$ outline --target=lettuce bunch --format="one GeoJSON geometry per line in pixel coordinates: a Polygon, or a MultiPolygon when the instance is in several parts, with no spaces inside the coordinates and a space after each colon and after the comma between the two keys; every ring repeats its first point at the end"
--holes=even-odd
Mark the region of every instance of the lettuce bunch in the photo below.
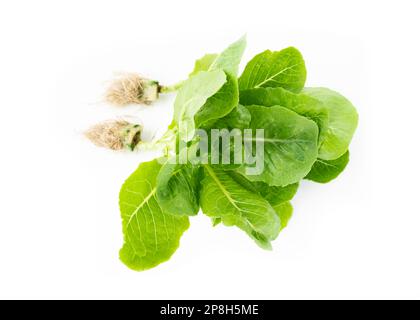
{"type": "Polygon", "coordinates": [[[209,217],[215,226],[219,224],[240,228],[262,248],[271,250],[271,243],[287,225],[293,211],[291,201],[296,193],[301,180],[306,179],[321,183],[326,183],[336,178],[345,168],[349,161],[349,146],[358,123],[358,115],[351,102],[337,92],[324,88],[305,88],[306,74],[305,64],[300,52],[292,47],[279,51],[265,51],[255,56],[246,66],[238,78],[238,68],[247,42],[243,37],[219,54],[207,54],[196,61],[194,70],[179,88],[174,105],[174,119],[168,131],[177,143],[175,148],[164,157],[143,164],[125,181],[120,194],[120,206],[123,224],[124,244],[120,252],[120,258],[131,269],[140,271],[152,268],[169,259],[178,248],[181,236],[189,228],[189,219],[200,212],[209,217]],[[256,174],[249,174],[250,164],[244,163],[240,165],[184,162],[170,160],[195,151],[197,137],[193,134],[198,128],[209,132],[213,129],[246,130],[264,129],[264,170],[256,174]]]}

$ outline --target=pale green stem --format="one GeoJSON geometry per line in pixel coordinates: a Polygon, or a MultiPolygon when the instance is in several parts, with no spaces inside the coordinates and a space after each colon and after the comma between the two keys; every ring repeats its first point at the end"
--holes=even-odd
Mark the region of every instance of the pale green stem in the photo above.
{"type": "Polygon", "coordinates": [[[173,150],[175,141],[176,141],[176,130],[172,129],[170,129],[166,131],[166,133],[159,139],[154,141],[146,142],[141,143],[137,145],[136,150],[136,151],[157,150],[162,150],[165,154],[166,155],[170,153],[173,150]]]}
{"type": "Polygon", "coordinates": [[[170,86],[160,86],[159,89],[160,93],[170,93],[178,91],[181,88],[185,82],[185,80],[184,80],[170,86]]]}

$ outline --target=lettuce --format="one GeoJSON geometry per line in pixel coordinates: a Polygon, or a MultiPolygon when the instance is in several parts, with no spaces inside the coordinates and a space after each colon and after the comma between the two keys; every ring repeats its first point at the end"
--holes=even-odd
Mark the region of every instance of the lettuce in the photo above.
{"type": "MultiPolygon", "coordinates": [[[[174,107],[174,119],[164,139],[181,143],[174,148],[168,148],[165,157],[141,164],[123,185],[120,194],[120,206],[123,224],[124,244],[120,252],[120,259],[131,269],[140,271],[152,268],[169,259],[177,249],[182,235],[189,228],[189,219],[200,211],[211,219],[214,226],[221,224],[230,227],[237,227],[264,249],[272,249],[272,243],[289,223],[293,212],[292,201],[302,179],[325,183],[337,178],[349,162],[349,147],[358,123],[358,114],[351,102],[337,92],[324,88],[305,88],[306,72],[305,62],[299,51],[292,47],[279,51],[265,51],[252,58],[238,80],[238,67],[246,45],[246,39],[242,38],[219,54],[207,54],[196,61],[194,69],[179,88],[174,107]],[[213,149],[204,155],[202,163],[191,162],[177,163],[171,160],[199,154],[201,140],[195,133],[196,128],[210,134],[215,129],[236,130],[245,137],[240,143],[243,148],[243,161],[239,164],[211,163],[213,149]],[[249,174],[254,165],[246,161],[247,157],[263,156],[263,171],[249,174]],[[253,147],[256,142],[262,142],[264,146],[263,154],[253,147]],[[264,129],[263,136],[257,136],[256,131],[264,129]]],[[[220,149],[230,155],[236,145],[231,142],[220,149]]]]}

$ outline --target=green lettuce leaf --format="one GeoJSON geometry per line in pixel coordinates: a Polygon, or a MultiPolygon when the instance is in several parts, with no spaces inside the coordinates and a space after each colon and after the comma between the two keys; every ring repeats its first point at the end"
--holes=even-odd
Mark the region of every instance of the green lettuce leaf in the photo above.
{"type": "Polygon", "coordinates": [[[319,154],[319,159],[330,160],[337,159],[347,152],[353,136],[358,124],[358,115],[356,110],[352,103],[340,94],[329,89],[323,88],[305,88],[303,93],[322,102],[329,112],[329,118],[328,129],[327,129],[320,147],[319,154]]]}
{"type": "Polygon", "coordinates": [[[344,155],[337,159],[333,160],[326,160],[318,159],[313,166],[309,174],[304,178],[309,180],[321,183],[327,183],[333,180],[339,176],[344,170],[349,162],[349,152],[347,151],[344,155]]]}
{"type": "Polygon", "coordinates": [[[264,182],[252,181],[248,180],[245,176],[238,174],[232,174],[231,177],[240,184],[249,190],[259,194],[270,203],[273,207],[279,204],[292,200],[296,193],[299,187],[299,183],[295,183],[284,187],[274,186],[270,186],[264,182]]]}
{"type": "Polygon", "coordinates": [[[178,247],[180,238],[189,226],[189,219],[185,216],[176,216],[163,211],[158,204],[156,197],[156,178],[162,166],[156,160],[139,165],[141,166],[127,179],[122,188],[120,194],[120,208],[123,222],[124,244],[120,252],[120,259],[130,268],[137,271],[147,270],[156,266],[163,262],[167,261],[171,257],[178,247]]]}
{"type": "Polygon", "coordinates": [[[219,55],[217,54],[206,54],[201,58],[197,60],[196,59],[195,65],[193,70],[190,74],[189,77],[191,77],[197,74],[202,71],[208,71],[210,67],[219,55]]]}
{"type": "Polygon", "coordinates": [[[274,186],[270,186],[263,182],[253,182],[254,186],[258,191],[273,207],[282,203],[287,202],[293,199],[293,198],[297,192],[300,183],[295,183],[284,187],[274,186]]]}
{"type": "Polygon", "coordinates": [[[247,175],[247,168],[256,167],[253,165],[244,165],[239,171],[252,181],[261,181],[273,186],[286,186],[298,182],[308,174],[317,158],[318,127],[314,122],[286,108],[278,106],[271,107],[253,106],[248,106],[251,116],[250,128],[254,130],[259,129],[264,129],[264,170],[261,174],[255,175],[247,175]]]}
{"type": "Polygon", "coordinates": [[[306,67],[301,53],[295,48],[290,47],[283,50],[273,52],[269,50],[263,52],[254,57],[247,65],[239,80],[239,87],[240,91],[250,89],[265,87],[280,87],[296,93],[300,92],[304,86],[306,79],[306,67]]]}
{"type": "Polygon", "coordinates": [[[323,103],[318,100],[303,94],[295,94],[278,86],[277,88],[259,88],[242,91],[240,93],[240,103],[244,105],[259,105],[268,107],[275,106],[281,106],[289,109],[314,121],[319,126],[319,142],[322,143],[328,130],[328,125],[329,113],[326,107],[324,107],[323,103]]]}
{"type": "Polygon", "coordinates": [[[187,80],[178,92],[174,106],[174,121],[178,124],[180,136],[186,141],[190,141],[194,137],[195,131],[195,122],[194,118],[196,114],[206,102],[208,98],[212,96],[219,91],[222,86],[226,83],[226,74],[220,70],[214,70],[216,71],[201,72],[187,80]]]}
{"type": "Polygon", "coordinates": [[[293,208],[292,204],[288,201],[275,205],[277,206],[273,206],[280,219],[281,223],[281,227],[280,230],[282,230],[287,227],[288,224],[293,214],[293,208]]]}
{"type": "MultiPolygon", "coordinates": [[[[293,211],[293,207],[290,201],[295,195],[299,186],[298,183],[289,185],[285,187],[270,186],[262,182],[252,182],[247,179],[243,175],[235,174],[231,174],[231,177],[237,182],[245,188],[255,193],[260,194],[263,198],[267,200],[276,212],[280,219],[281,224],[280,231],[284,229],[287,225],[292,216],[293,211]]],[[[217,220],[213,220],[213,225],[215,226],[222,221],[217,220]]]]}
{"type": "Polygon", "coordinates": [[[208,165],[204,165],[204,176],[200,197],[200,201],[203,213],[212,218],[214,223],[222,221],[225,226],[236,226],[243,230],[263,248],[270,249],[271,247],[270,241],[276,239],[279,233],[281,224],[278,216],[275,211],[268,202],[257,193],[247,189],[231,176],[237,173],[216,169],[208,165]]]}
{"type": "Polygon", "coordinates": [[[236,77],[238,72],[238,68],[246,46],[246,36],[244,36],[232,44],[219,55],[218,56],[209,67],[209,70],[223,70],[228,73],[236,77]]]}
{"type": "Polygon", "coordinates": [[[200,184],[199,180],[200,176],[200,167],[189,164],[171,164],[168,162],[162,166],[157,178],[157,199],[162,210],[168,213],[176,215],[185,215],[192,216],[197,215],[199,208],[199,194],[200,184]]]}
{"type": "Polygon", "coordinates": [[[226,75],[227,81],[217,93],[210,97],[195,115],[195,119],[196,127],[201,127],[207,123],[211,122],[215,120],[223,117],[227,115],[238,105],[239,99],[239,95],[237,79],[233,76],[228,73],[226,75]]]}
{"type": "Polygon", "coordinates": [[[220,54],[215,57],[212,55],[207,55],[200,60],[198,68],[196,63],[195,73],[199,69],[203,71],[221,70],[226,71],[227,81],[217,93],[208,99],[195,116],[195,122],[197,127],[201,127],[206,123],[212,122],[213,120],[221,118],[227,115],[238,105],[239,99],[239,92],[237,78],[237,72],[246,44],[246,38],[242,37],[241,39],[232,44],[220,54]],[[213,59],[212,64],[208,63],[213,59]]]}
{"type": "Polygon", "coordinates": [[[214,129],[244,129],[248,127],[251,121],[251,115],[247,108],[241,105],[236,106],[229,114],[222,118],[213,121],[206,124],[203,128],[207,130],[214,129]]]}
{"type": "Polygon", "coordinates": [[[216,218],[212,218],[212,226],[215,227],[222,223],[222,219],[218,217],[216,218]]]}

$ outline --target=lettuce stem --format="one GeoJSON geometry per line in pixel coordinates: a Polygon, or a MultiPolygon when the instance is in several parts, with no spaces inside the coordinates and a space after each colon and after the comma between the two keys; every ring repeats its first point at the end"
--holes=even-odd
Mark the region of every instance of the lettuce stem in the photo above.
{"type": "Polygon", "coordinates": [[[185,82],[185,80],[183,80],[173,85],[167,86],[160,86],[159,88],[159,92],[162,93],[170,93],[178,91],[183,85],[185,82]]]}

